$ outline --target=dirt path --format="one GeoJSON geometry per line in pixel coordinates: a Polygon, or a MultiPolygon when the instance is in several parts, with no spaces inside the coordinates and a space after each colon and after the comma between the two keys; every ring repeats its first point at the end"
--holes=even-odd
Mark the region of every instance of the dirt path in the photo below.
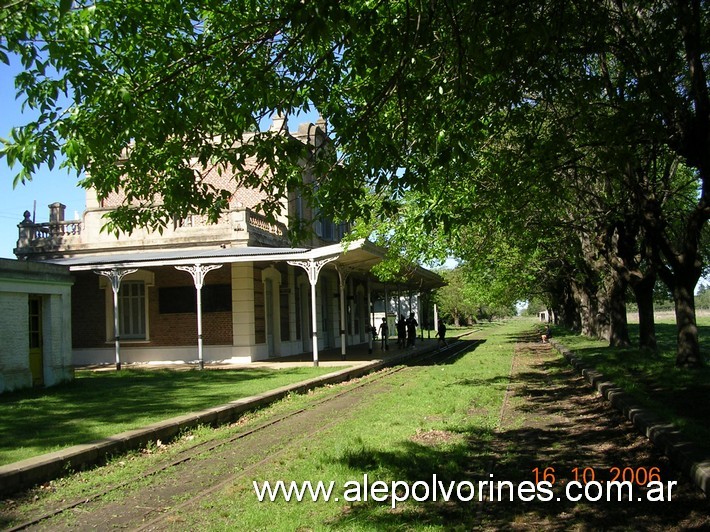
{"type": "MultiPolygon", "coordinates": [[[[482,510],[483,525],[488,528],[567,530],[609,529],[684,530],[710,527],[710,506],[706,497],[671,468],[667,459],[656,451],[647,439],[636,432],[633,426],[617,413],[555,352],[547,345],[534,341],[517,343],[511,374],[511,382],[501,414],[501,425],[495,447],[497,459],[493,469],[494,479],[518,482],[535,479],[535,467],[541,480],[545,473],[554,474],[553,492],[561,501],[521,503],[488,502],[482,510]],[[591,480],[592,468],[596,481],[606,481],[627,467],[627,479],[633,474],[642,477],[656,467],[662,482],[677,481],[670,502],[647,502],[642,489],[634,489],[633,501],[611,502],[571,502],[566,500],[565,489],[568,483],[584,475],[591,480]]],[[[595,498],[596,489],[589,492],[595,498]]],[[[576,496],[579,490],[570,492],[576,496]]]]}

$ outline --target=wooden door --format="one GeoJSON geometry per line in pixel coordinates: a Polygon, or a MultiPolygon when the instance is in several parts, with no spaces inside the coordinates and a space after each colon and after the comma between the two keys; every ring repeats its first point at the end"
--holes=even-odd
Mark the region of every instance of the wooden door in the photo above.
{"type": "Polygon", "coordinates": [[[29,325],[28,329],[29,335],[29,363],[32,376],[33,386],[44,386],[43,365],[43,348],[42,325],[42,301],[41,296],[30,295],[28,299],[29,309],[29,325]]]}

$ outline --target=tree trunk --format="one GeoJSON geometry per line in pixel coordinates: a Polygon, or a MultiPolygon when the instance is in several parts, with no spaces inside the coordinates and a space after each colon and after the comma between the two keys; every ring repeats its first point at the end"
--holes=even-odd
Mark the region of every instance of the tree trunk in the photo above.
{"type": "Polygon", "coordinates": [[[694,287],[697,280],[690,276],[680,279],[676,278],[676,283],[673,291],[678,338],[676,365],[680,367],[701,367],[703,362],[700,351],[694,301],[694,287]]]}
{"type": "Polygon", "coordinates": [[[596,306],[591,295],[586,289],[583,283],[579,283],[573,280],[571,284],[572,291],[577,308],[580,326],[580,332],[582,335],[592,337],[596,335],[596,323],[595,319],[597,312],[596,306]]]}
{"type": "Polygon", "coordinates": [[[626,293],[627,283],[623,277],[613,270],[609,281],[608,300],[607,304],[609,312],[609,342],[611,347],[630,347],[630,341],[628,327],[626,301],[626,293]]]}
{"type": "Polygon", "coordinates": [[[562,325],[574,331],[579,331],[581,327],[577,305],[574,297],[569,278],[566,276],[562,276],[555,280],[554,285],[550,287],[549,291],[552,297],[551,305],[555,310],[555,323],[562,325]]]}
{"type": "Polygon", "coordinates": [[[657,350],[657,342],[655,332],[655,319],[654,314],[653,291],[656,279],[655,273],[650,273],[637,281],[632,283],[632,287],[638,308],[639,324],[639,347],[643,349],[657,350]]]}

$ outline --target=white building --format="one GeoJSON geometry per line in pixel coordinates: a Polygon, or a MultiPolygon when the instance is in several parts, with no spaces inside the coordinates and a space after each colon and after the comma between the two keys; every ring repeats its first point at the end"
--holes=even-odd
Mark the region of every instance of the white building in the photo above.
{"type": "Polygon", "coordinates": [[[73,375],[71,333],[71,289],[73,281],[67,267],[47,264],[0,259],[0,368],[0,393],[35,386],[49,386],[71,379],[73,375]]]}

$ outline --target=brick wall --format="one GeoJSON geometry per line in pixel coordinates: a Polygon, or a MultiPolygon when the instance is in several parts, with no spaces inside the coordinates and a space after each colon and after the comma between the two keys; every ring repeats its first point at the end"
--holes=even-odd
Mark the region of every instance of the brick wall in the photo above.
{"type": "MultiPolygon", "coordinates": [[[[173,267],[155,269],[155,286],[149,289],[149,311],[150,345],[159,346],[197,345],[197,313],[181,313],[159,314],[159,289],[165,287],[179,287],[184,286],[194,289],[194,282],[192,276],[187,272],[177,270],[173,267]]],[[[218,312],[203,312],[202,320],[204,345],[230,345],[232,341],[232,325],[231,312],[226,311],[218,312]]],[[[227,285],[231,287],[231,277],[229,265],[225,265],[221,268],[210,272],[205,277],[205,285],[227,285]]]]}
{"type": "Polygon", "coordinates": [[[28,295],[23,293],[12,293],[0,292],[0,303],[3,315],[0,319],[0,391],[32,386],[32,377],[29,368],[28,314],[28,295]]]}
{"type": "MultiPolygon", "coordinates": [[[[171,267],[155,268],[155,286],[147,286],[149,339],[148,346],[171,346],[192,345],[197,343],[197,316],[195,312],[181,313],[159,314],[159,288],[164,287],[187,287],[194,290],[194,282],[190,274],[171,267]]],[[[76,281],[72,293],[72,340],[74,348],[102,347],[106,345],[106,298],[111,297],[112,293],[99,287],[100,277],[92,272],[75,274],[76,281]]],[[[230,311],[203,312],[203,344],[208,345],[232,345],[232,320],[230,311]]],[[[226,265],[219,269],[209,272],[206,277],[205,285],[226,285],[231,287],[230,265],[226,265]]],[[[132,342],[126,340],[121,343],[127,345],[136,344],[145,345],[145,342],[132,342]]]]}
{"type": "MultiPolygon", "coordinates": [[[[252,208],[266,198],[266,194],[257,189],[242,187],[237,188],[233,170],[229,167],[225,170],[219,172],[216,167],[212,167],[204,172],[205,182],[219,189],[229,190],[233,195],[230,201],[231,206],[235,207],[238,201],[245,207],[252,208]]],[[[102,203],[102,207],[107,208],[117,207],[123,205],[126,200],[125,193],[121,190],[110,193],[102,203]]],[[[245,164],[247,171],[256,168],[255,160],[251,159],[245,164]]]]}
{"type": "Polygon", "coordinates": [[[264,268],[263,264],[255,263],[253,268],[254,280],[254,308],[255,330],[255,344],[262,344],[266,343],[266,324],[264,290],[264,284],[262,280],[262,272],[264,268]]]}
{"type": "Polygon", "coordinates": [[[100,276],[92,272],[76,272],[74,276],[75,282],[72,288],[72,344],[74,348],[82,348],[103,346],[106,341],[106,324],[105,291],[99,287],[100,276]]]}
{"type": "Polygon", "coordinates": [[[277,264],[276,268],[281,273],[281,286],[274,288],[279,290],[280,320],[280,333],[282,341],[290,341],[290,291],[288,269],[286,264],[282,262],[277,264]]]}

